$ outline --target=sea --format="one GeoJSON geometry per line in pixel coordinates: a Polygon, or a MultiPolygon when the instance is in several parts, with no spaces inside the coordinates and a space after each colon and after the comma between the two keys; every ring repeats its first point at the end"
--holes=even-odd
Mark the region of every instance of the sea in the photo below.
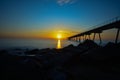
{"type": "MultiPolygon", "coordinates": [[[[49,39],[0,39],[0,50],[7,49],[39,49],[50,48],[50,49],[54,48],[58,49],[68,46],[68,45],[73,44],[75,46],[76,46],[80,43],[79,42],[66,40],[59,40],[55,39],[57,40],[49,39]]],[[[103,41],[102,43],[102,47],[103,46],[109,42],[107,41],[103,41]]],[[[99,44],[99,41],[96,41],[97,44],[99,44]]]]}
{"type": "Polygon", "coordinates": [[[57,40],[47,39],[0,39],[0,50],[5,49],[38,49],[51,48],[49,49],[55,48],[59,49],[67,46],[71,44],[74,44],[72,45],[76,46],[80,43],[76,42],[67,40],[59,40],[55,39],[57,40]]]}

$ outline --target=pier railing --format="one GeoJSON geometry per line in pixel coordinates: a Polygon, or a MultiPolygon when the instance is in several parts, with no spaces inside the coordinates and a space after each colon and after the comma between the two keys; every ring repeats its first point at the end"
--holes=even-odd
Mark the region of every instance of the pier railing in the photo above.
{"type": "Polygon", "coordinates": [[[91,30],[95,28],[99,28],[98,27],[106,25],[112,23],[119,21],[120,21],[120,16],[116,16],[118,17],[115,17],[109,20],[103,22],[99,24],[93,26],[87,29],[87,30],[91,30]]]}
{"type": "Polygon", "coordinates": [[[95,36],[97,32],[99,35],[100,43],[102,42],[101,36],[100,33],[101,34],[103,30],[109,30],[107,29],[117,28],[118,30],[116,36],[115,44],[116,43],[118,42],[119,31],[120,29],[120,17],[115,17],[115,18],[108,20],[102,23],[91,27],[86,31],[83,32],[69,37],[68,39],[71,40],[79,41],[80,43],[81,37],[81,36],[85,38],[83,39],[86,40],[86,36],[89,36],[89,40],[90,38],[91,33],[94,33],[93,40],[95,39],[95,36]]]}

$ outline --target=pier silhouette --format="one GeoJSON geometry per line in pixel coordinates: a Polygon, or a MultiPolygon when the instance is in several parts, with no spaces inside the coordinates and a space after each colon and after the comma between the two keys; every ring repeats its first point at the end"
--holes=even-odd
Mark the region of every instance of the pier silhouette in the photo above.
{"type": "Polygon", "coordinates": [[[120,17],[116,17],[108,21],[103,23],[96,26],[91,27],[94,28],[81,33],[68,37],[68,40],[76,41],[81,42],[81,37],[83,37],[83,41],[87,39],[91,40],[93,40],[94,42],[96,35],[97,34],[98,34],[100,42],[99,44],[101,44],[102,43],[101,34],[104,30],[107,30],[115,28],[117,31],[115,41],[115,43],[118,43],[118,40],[120,28],[120,17]],[[93,39],[91,37],[92,32],[94,34],[93,39]],[[89,38],[87,38],[87,37],[88,37],[89,38]]]}

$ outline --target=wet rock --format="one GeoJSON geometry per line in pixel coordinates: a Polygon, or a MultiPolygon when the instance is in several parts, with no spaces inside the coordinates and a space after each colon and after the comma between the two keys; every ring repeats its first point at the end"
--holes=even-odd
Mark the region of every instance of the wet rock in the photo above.
{"type": "Polygon", "coordinates": [[[84,42],[79,44],[78,47],[80,47],[88,49],[100,47],[93,41],[91,40],[85,40],[84,42]]]}
{"type": "Polygon", "coordinates": [[[39,53],[39,49],[35,49],[33,50],[28,51],[25,53],[30,54],[38,54],[39,53]]]}

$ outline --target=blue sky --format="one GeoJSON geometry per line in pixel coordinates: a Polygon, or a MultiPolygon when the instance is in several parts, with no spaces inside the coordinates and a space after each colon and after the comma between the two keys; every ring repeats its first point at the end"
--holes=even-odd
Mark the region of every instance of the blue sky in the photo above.
{"type": "Polygon", "coordinates": [[[71,35],[75,34],[75,32],[79,32],[83,31],[88,28],[92,26],[96,25],[110,19],[120,15],[120,0],[0,0],[0,37],[13,37],[11,36],[18,37],[23,37],[21,36],[27,37],[42,37],[48,34],[52,34],[48,36],[50,36],[60,30],[61,31],[68,33],[72,34],[71,35]],[[40,34],[38,35],[36,36],[36,34],[40,34]]]}

